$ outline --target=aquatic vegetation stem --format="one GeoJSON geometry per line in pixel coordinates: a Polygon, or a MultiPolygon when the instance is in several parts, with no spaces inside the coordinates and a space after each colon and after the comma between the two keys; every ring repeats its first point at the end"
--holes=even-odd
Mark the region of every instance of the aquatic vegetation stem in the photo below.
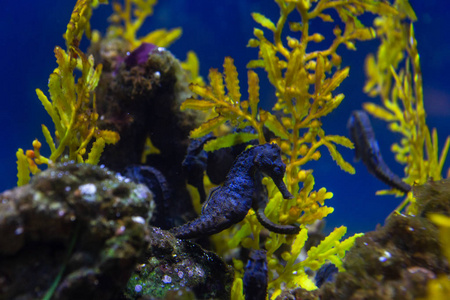
{"type": "Polygon", "coordinates": [[[50,300],[52,297],[61,280],[73,251],[75,245],[80,231],[81,226],[81,222],[77,222],[72,238],[67,249],[66,255],[62,265],[61,266],[60,270],[52,284],[45,294],[43,298],[43,300],[50,300]]]}

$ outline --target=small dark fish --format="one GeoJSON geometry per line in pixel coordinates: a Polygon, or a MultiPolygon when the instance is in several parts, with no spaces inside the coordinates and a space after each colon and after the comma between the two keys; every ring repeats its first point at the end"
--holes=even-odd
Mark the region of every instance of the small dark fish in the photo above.
{"type": "Polygon", "coordinates": [[[353,111],[349,119],[347,126],[350,132],[350,138],[355,145],[355,156],[356,160],[361,159],[370,173],[383,182],[392,187],[405,193],[409,192],[411,188],[409,185],[402,181],[400,177],[393,173],[383,160],[370,120],[366,112],[362,111],[353,111]]]}
{"type": "Polygon", "coordinates": [[[247,265],[245,268],[245,271],[243,281],[244,292],[246,300],[261,300],[266,299],[267,292],[268,274],[268,270],[266,254],[266,250],[253,250],[250,254],[247,265]]]}

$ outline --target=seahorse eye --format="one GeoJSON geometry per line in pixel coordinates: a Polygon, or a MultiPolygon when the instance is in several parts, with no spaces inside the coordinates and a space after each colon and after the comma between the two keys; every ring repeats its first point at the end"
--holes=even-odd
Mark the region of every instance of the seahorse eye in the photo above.
{"type": "Polygon", "coordinates": [[[273,169],[274,173],[279,174],[283,173],[283,172],[282,168],[281,168],[277,166],[278,167],[276,167],[273,169]]]}

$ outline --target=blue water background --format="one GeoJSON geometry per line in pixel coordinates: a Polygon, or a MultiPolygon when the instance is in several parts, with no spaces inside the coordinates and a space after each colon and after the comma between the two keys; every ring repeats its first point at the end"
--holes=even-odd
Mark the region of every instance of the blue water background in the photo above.
{"type": "MultiPolygon", "coordinates": [[[[0,57],[1,72],[0,149],[0,191],[14,187],[16,183],[16,148],[31,149],[32,139],[39,138],[45,146],[40,124],[53,124],[35,94],[35,89],[39,88],[46,93],[48,76],[56,66],[52,49],[57,45],[64,46],[63,35],[75,1],[9,1],[0,11],[1,44],[0,57]]],[[[272,0],[226,0],[218,1],[196,0],[165,0],[156,5],[154,16],[150,18],[141,31],[142,35],[156,28],[166,28],[183,27],[183,36],[169,49],[181,60],[185,59],[187,51],[194,50],[200,58],[201,73],[205,78],[210,67],[222,69],[224,56],[233,56],[239,73],[244,95],[246,88],[246,62],[257,57],[257,49],[245,47],[255,25],[249,13],[256,11],[264,14],[275,21],[278,17],[278,8],[272,0]]],[[[322,158],[317,162],[311,162],[305,167],[314,169],[317,189],[325,187],[335,195],[327,204],[334,207],[336,211],[326,219],[328,231],[336,226],[347,225],[351,233],[373,230],[398,204],[403,199],[390,196],[375,196],[375,192],[387,187],[369,174],[362,163],[354,163],[356,175],[350,175],[342,171],[331,159],[326,149],[321,148],[322,158]]],[[[450,18],[450,4],[445,0],[412,0],[412,4],[418,16],[415,26],[418,41],[424,80],[424,94],[429,128],[438,127],[440,148],[449,134],[450,98],[449,76],[450,62],[450,37],[448,22],[450,18]]],[[[348,51],[342,46],[337,50],[343,57],[343,66],[351,66],[350,75],[338,89],[347,95],[341,106],[323,120],[323,126],[327,134],[347,135],[346,122],[352,110],[361,108],[362,103],[370,100],[362,91],[365,78],[363,67],[367,53],[376,51],[378,41],[356,43],[358,52],[348,51]]],[[[399,137],[387,130],[386,123],[372,118],[373,124],[385,161],[399,175],[403,175],[403,168],[395,162],[389,148],[399,137]]],[[[104,33],[107,26],[107,18],[111,13],[111,6],[102,6],[93,12],[92,27],[104,33]]],[[[261,83],[261,99],[265,108],[270,108],[275,99],[264,73],[260,73],[261,83]]],[[[323,33],[322,29],[331,33],[332,26],[316,21],[310,30],[323,33]]],[[[339,149],[346,161],[353,162],[353,151],[339,146],[339,149]]],[[[366,24],[370,24],[371,17],[367,16],[366,24]]],[[[272,38],[267,31],[266,36],[272,38]]]]}

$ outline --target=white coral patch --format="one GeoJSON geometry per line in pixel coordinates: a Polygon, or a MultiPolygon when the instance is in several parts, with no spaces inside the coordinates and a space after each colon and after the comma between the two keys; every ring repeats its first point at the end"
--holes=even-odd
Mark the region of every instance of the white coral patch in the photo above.
{"type": "Polygon", "coordinates": [[[79,189],[82,195],[92,195],[96,193],[97,189],[95,185],[91,183],[87,183],[89,184],[86,184],[79,186],[79,189]]]}
{"type": "Polygon", "coordinates": [[[97,191],[97,189],[95,185],[91,183],[87,183],[78,187],[78,189],[85,200],[89,202],[94,202],[96,199],[95,195],[97,191]]]}
{"type": "Polygon", "coordinates": [[[145,219],[140,216],[133,216],[132,219],[135,223],[144,224],[145,224],[145,219]]]}

